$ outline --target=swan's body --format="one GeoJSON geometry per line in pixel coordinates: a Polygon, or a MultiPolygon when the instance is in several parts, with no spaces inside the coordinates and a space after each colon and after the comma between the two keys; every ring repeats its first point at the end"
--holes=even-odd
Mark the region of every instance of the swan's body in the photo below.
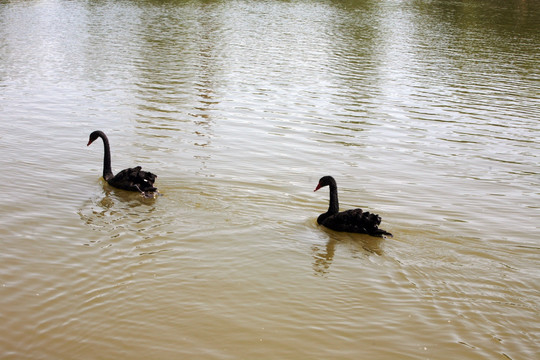
{"type": "Polygon", "coordinates": [[[104,146],[103,179],[109,184],[114,187],[125,190],[141,192],[145,197],[153,197],[157,190],[153,185],[157,176],[150,172],[143,171],[140,166],[123,170],[114,176],[111,167],[110,145],[107,137],[103,132],[98,130],[91,133],[89,139],[87,146],[88,146],[99,137],[103,140],[104,146]]]}
{"type": "Polygon", "coordinates": [[[330,204],[327,212],[320,215],[317,219],[317,223],[333,230],[338,231],[356,233],[364,233],[373,236],[393,236],[384,230],[377,228],[380,224],[381,220],[380,216],[362,211],[362,209],[355,209],[339,212],[339,205],[336,180],[330,176],[325,176],[320,179],[315,191],[325,186],[330,186],[330,204]]]}

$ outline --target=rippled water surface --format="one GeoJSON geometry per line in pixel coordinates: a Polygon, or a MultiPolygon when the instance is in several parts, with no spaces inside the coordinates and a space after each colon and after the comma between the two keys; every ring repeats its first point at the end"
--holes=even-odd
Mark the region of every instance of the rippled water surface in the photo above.
{"type": "Polygon", "coordinates": [[[19,359],[531,359],[540,357],[540,144],[540,10],[538,2],[526,0],[383,1],[91,1],[0,1],[0,183],[4,184],[0,218],[0,358],[19,359]],[[329,206],[327,189],[312,193],[320,176],[332,174],[338,182],[342,209],[358,207],[381,214],[382,227],[395,235],[388,239],[334,232],[317,226],[315,218],[329,206]],[[97,128],[107,132],[111,143],[113,170],[139,165],[158,174],[157,184],[162,195],[153,200],[112,188],[101,179],[103,148],[100,140],[87,148],[88,135],[97,128]]]}

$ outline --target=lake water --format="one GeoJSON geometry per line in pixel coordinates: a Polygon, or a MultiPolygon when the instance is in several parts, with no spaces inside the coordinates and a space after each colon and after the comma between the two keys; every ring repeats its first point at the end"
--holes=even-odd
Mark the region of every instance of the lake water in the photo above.
{"type": "Polygon", "coordinates": [[[127,1],[38,0],[0,2],[0,177],[4,195],[0,211],[0,358],[11,359],[532,359],[540,357],[540,4],[534,0],[228,1],[127,1]],[[358,207],[381,214],[382,228],[395,234],[389,239],[334,232],[318,226],[315,218],[328,208],[328,189],[312,192],[323,174],[337,179],[342,209],[358,207]],[[103,149],[100,139],[87,148],[88,135],[98,128],[110,136],[113,171],[137,165],[156,173],[161,196],[153,200],[109,187],[101,178],[103,149]]]}

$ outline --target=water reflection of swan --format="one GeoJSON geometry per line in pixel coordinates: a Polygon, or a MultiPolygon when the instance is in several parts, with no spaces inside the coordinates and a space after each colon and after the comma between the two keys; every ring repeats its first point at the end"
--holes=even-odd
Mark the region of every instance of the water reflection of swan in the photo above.
{"type": "Polygon", "coordinates": [[[143,198],[137,193],[118,191],[104,182],[104,188],[105,192],[87,200],[82,204],[77,212],[84,226],[89,229],[82,239],[84,245],[95,249],[100,252],[104,249],[114,249],[100,254],[101,258],[99,263],[112,269],[120,267],[127,273],[134,273],[143,265],[154,261],[159,254],[173,250],[177,240],[170,236],[171,232],[168,227],[170,223],[174,221],[174,217],[156,207],[154,199],[143,198]]]}
{"type": "Polygon", "coordinates": [[[128,231],[133,230],[139,233],[145,233],[149,229],[156,226],[155,221],[156,216],[151,215],[157,209],[154,205],[155,201],[153,198],[141,198],[140,194],[116,190],[110,186],[104,183],[104,193],[99,196],[88,200],[81,206],[77,212],[83,223],[95,232],[106,234],[109,239],[115,238],[128,231]]]}
{"type": "Polygon", "coordinates": [[[329,238],[325,245],[316,245],[312,246],[313,258],[313,270],[319,275],[325,275],[329,273],[331,265],[333,262],[337,246],[346,246],[354,257],[359,255],[370,256],[374,254],[379,256],[383,254],[381,246],[383,240],[381,238],[371,237],[363,235],[354,235],[326,230],[329,238]]]}

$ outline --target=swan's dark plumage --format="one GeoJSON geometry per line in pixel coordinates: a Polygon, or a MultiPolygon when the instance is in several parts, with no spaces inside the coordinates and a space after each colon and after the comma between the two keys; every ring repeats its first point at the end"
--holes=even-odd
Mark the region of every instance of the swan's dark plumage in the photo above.
{"type": "Polygon", "coordinates": [[[107,180],[110,185],[118,188],[130,191],[139,191],[143,193],[154,192],[158,190],[153,185],[157,176],[150,172],[143,171],[139,165],[137,167],[125,169],[121,171],[116,175],[112,178],[107,180]]]}
{"type": "Polygon", "coordinates": [[[149,197],[153,196],[157,192],[157,188],[153,186],[157,175],[153,174],[153,173],[141,170],[140,166],[123,170],[114,176],[111,167],[110,145],[107,136],[101,131],[98,130],[91,133],[89,139],[87,146],[89,145],[99,137],[103,140],[104,146],[104,152],[103,175],[104,180],[112,186],[124,190],[141,192],[144,196],[149,197]]]}
{"type": "Polygon", "coordinates": [[[356,233],[362,233],[374,236],[393,236],[390,233],[378,228],[381,221],[380,215],[365,212],[361,209],[355,209],[339,212],[339,206],[336,180],[330,176],[325,176],[320,179],[315,191],[325,186],[330,186],[330,202],[328,211],[320,215],[317,220],[319,224],[336,231],[356,233]]]}

